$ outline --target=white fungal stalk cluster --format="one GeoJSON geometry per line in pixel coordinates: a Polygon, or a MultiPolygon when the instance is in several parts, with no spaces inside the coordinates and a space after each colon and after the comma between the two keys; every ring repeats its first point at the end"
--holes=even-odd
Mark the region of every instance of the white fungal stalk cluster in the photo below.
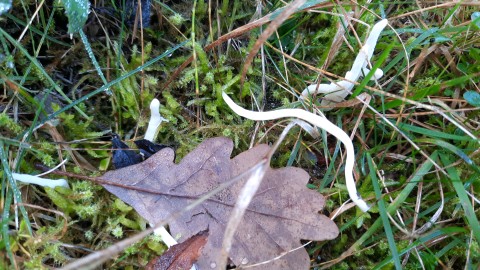
{"type": "Polygon", "coordinates": [[[235,104],[231,98],[223,92],[222,94],[224,100],[235,113],[246,118],[259,121],[264,120],[270,120],[282,118],[293,117],[299,118],[327,131],[329,133],[334,136],[344,144],[347,152],[345,167],[345,171],[346,183],[350,198],[364,212],[368,211],[369,207],[367,203],[358,195],[355,185],[355,182],[353,177],[354,159],[354,149],[352,141],[344,131],[324,117],[309,112],[302,109],[283,109],[265,112],[257,112],[246,110],[235,104]]]}
{"type": "MultiPolygon", "coordinates": [[[[353,175],[354,161],[355,154],[353,144],[351,139],[344,131],[324,117],[309,112],[302,109],[283,109],[266,112],[257,112],[245,110],[233,102],[231,98],[223,92],[222,97],[232,110],[239,115],[252,120],[262,121],[263,120],[270,120],[289,117],[295,117],[308,122],[320,128],[325,130],[343,143],[346,149],[345,172],[346,184],[350,198],[362,211],[366,212],[370,207],[360,196],[357,191],[353,175]]],[[[375,24],[364,45],[360,50],[352,66],[351,70],[346,73],[344,80],[327,84],[316,84],[308,86],[302,93],[301,100],[312,94],[317,93],[326,94],[320,105],[327,106],[332,102],[341,102],[350,93],[354,86],[354,84],[360,77],[364,73],[370,72],[368,65],[372,56],[381,32],[389,22],[385,19],[375,24]]],[[[378,79],[383,76],[383,72],[379,68],[374,75],[374,79],[378,79]]]]}
{"type": "MultiPolygon", "coordinates": [[[[370,72],[368,65],[372,56],[381,32],[386,26],[388,22],[385,18],[375,24],[366,41],[364,46],[360,50],[352,66],[351,70],[345,74],[345,79],[337,82],[333,82],[329,84],[314,84],[307,87],[302,93],[301,100],[313,94],[325,94],[320,106],[328,106],[335,102],[340,102],[344,100],[346,96],[350,93],[354,86],[354,82],[358,80],[362,74],[366,74],[370,72]]],[[[371,80],[380,78],[384,75],[381,69],[377,69],[374,74],[371,80]]]]}

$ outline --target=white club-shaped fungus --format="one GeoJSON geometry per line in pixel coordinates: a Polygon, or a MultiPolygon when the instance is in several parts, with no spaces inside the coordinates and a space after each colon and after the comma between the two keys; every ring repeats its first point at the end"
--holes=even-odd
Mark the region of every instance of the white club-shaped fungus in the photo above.
{"type": "Polygon", "coordinates": [[[148,124],[147,130],[145,134],[144,139],[145,139],[152,142],[154,141],[157,130],[161,123],[164,121],[168,122],[168,120],[164,118],[160,115],[159,108],[160,110],[160,104],[159,100],[155,98],[151,101],[150,108],[151,113],[150,120],[148,124]]]}
{"type": "MultiPolygon", "coordinates": [[[[349,195],[351,199],[362,211],[366,212],[370,207],[360,196],[357,191],[353,175],[354,161],[355,154],[352,141],[346,133],[323,116],[316,115],[301,109],[283,109],[265,112],[257,112],[245,110],[233,102],[231,98],[223,92],[222,97],[232,110],[240,116],[253,120],[260,121],[291,117],[295,117],[308,122],[326,131],[334,136],[344,144],[346,151],[345,172],[346,184],[349,195]]],[[[332,102],[341,102],[350,93],[354,86],[354,82],[356,82],[362,74],[370,71],[367,66],[372,56],[381,32],[389,22],[385,19],[375,24],[364,45],[360,50],[352,66],[351,70],[346,73],[344,80],[327,84],[316,84],[308,86],[302,93],[301,99],[302,99],[313,93],[319,93],[326,94],[320,105],[327,106],[332,102]]],[[[383,76],[383,70],[377,69],[374,74],[373,78],[378,79],[383,76]]]]}
{"type": "Polygon", "coordinates": [[[69,188],[69,186],[67,180],[63,179],[56,179],[56,180],[41,178],[41,177],[25,174],[16,173],[12,173],[12,177],[17,181],[18,181],[29,184],[34,184],[46,187],[54,188],[58,186],[69,188]]]}
{"type": "MultiPolygon", "coordinates": [[[[364,45],[360,50],[352,66],[351,70],[345,74],[345,79],[337,82],[333,82],[329,84],[314,84],[307,87],[302,93],[301,98],[303,99],[313,94],[325,94],[320,106],[329,106],[333,102],[340,102],[344,100],[346,96],[350,93],[354,86],[354,82],[358,80],[363,73],[366,74],[371,71],[367,67],[367,66],[371,59],[379,37],[381,32],[386,26],[388,22],[385,18],[374,25],[364,45]]],[[[383,75],[383,71],[377,68],[372,79],[380,79],[383,75]]]]}

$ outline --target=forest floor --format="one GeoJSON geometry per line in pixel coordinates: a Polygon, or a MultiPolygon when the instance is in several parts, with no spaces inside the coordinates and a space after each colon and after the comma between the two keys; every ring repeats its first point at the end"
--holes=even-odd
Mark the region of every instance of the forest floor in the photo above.
{"type": "MultiPolygon", "coordinates": [[[[233,157],[259,144],[273,144],[282,139],[269,164],[275,168],[294,166],[305,169],[310,176],[307,187],[326,198],[321,213],[335,222],[340,232],[336,238],[326,241],[302,241],[309,255],[311,269],[440,269],[477,269],[480,265],[480,175],[479,158],[480,114],[480,4],[475,1],[324,1],[253,1],[227,0],[217,1],[97,1],[89,3],[83,0],[41,1],[20,0],[0,5],[0,137],[1,180],[0,207],[1,216],[0,269],[45,269],[65,266],[76,260],[106,249],[149,228],[149,224],[137,211],[97,183],[91,181],[114,169],[112,138],[114,133],[131,148],[136,148],[134,142],[144,137],[150,117],[150,102],[156,97],[160,102],[160,113],[166,120],[160,126],[153,141],[174,148],[177,164],[206,139],[223,136],[233,140],[233,157]],[[269,111],[295,108],[321,115],[340,128],[353,140],[355,184],[359,193],[372,207],[367,213],[356,207],[349,198],[347,151],[330,131],[301,124],[281,138],[289,118],[255,122],[237,115],[225,102],[222,93],[226,93],[243,108],[254,111],[269,111]],[[36,175],[54,167],[68,176],[49,174],[41,177],[51,179],[66,178],[69,187],[44,187],[19,181],[14,173],[36,175]],[[373,50],[373,55],[360,75],[352,81],[348,74],[361,50],[373,50]],[[351,90],[344,99],[329,104],[327,93],[312,90],[351,84],[351,90]],[[387,18],[388,23],[373,43],[364,46],[376,23],[387,18]],[[312,93],[302,97],[302,91],[310,86],[312,93]]],[[[108,254],[101,269],[140,269],[168,249],[160,237],[149,235],[114,254],[108,254]]]]}

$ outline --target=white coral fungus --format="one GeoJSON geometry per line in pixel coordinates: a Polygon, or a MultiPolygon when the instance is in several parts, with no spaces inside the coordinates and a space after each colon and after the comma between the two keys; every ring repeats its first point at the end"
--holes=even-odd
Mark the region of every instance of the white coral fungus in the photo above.
{"type": "MultiPolygon", "coordinates": [[[[239,115],[252,120],[262,121],[263,120],[270,120],[289,117],[295,117],[308,122],[326,131],[334,136],[344,144],[347,153],[345,164],[345,176],[347,189],[351,199],[362,211],[366,212],[370,207],[360,196],[357,192],[353,175],[354,161],[355,154],[352,141],[346,133],[336,125],[329,121],[326,117],[313,114],[302,109],[283,109],[265,112],[257,112],[246,110],[235,104],[231,98],[226,94],[222,93],[223,99],[233,111],[239,115]]],[[[327,84],[316,84],[308,86],[302,93],[301,100],[310,94],[317,93],[326,94],[320,105],[327,106],[332,102],[341,102],[350,93],[353,88],[355,83],[363,73],[367,73],[370,71],[367,67],[372,56],[381,31],[387,26],[388,20],[384,19],[375,24],[364,45],[360,50],[352,66],[351,70],[346,73],[344,80],[327,84]]],[[[383,71],[379,69],[374,72],[374,79],[378,79],[383,76],[383,71]]]]}

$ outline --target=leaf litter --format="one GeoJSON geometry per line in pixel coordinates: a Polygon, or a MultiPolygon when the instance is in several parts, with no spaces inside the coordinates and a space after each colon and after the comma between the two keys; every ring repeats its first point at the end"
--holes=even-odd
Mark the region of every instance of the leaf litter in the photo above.
{"type": "Polygon", "coordinates": [[[145,268],[145,270],[168,270],[189,269],[191,268],[200,255],[201,249],[205,246],[207,239],[209,233],[208,230],[204,230],[195,235],[181,243],[175,245],[170,248],[160,256],[150,261],[145,268]]]}
{"type": "MultiPolygon", "coordinates": [[[[299,248],[301,239],[320,241],[334,239],[338,234],[338,229],[334,222],[324,215],[319,214],[325,203],[324,197],[317,192],[306,187],[310,175],[302,169],[293,167],[287,167],[276,169],[268,168],[261,184],[236,231],[229,256],[232,262],[238,267],[270,261],[259,265],[253,269],[308,269],[310,265],[309,257],[305,249],[299,248]]],[[[218,137],[206,140],[190,153],[178,164],[174,163],[174,149],[164,148],[146,160],[138,164],[107,172],[102,178],[137,190],[118,186],[104,185],[106,189],[130,205],[151,224],[156,224],[179,212],[192,202],[205,195],[223,183],[241,174],[257,164],[268,154],[271,148],[263,143],[230,159],[234,144],[229,138],[218,137]],[[162,194],[141,191],[137,189],[148,189],[162,194]]],[[[208,199],[191,211],[185,212],[168,225],[172,235],[179,238],[179,242],[185,241],[203,230],[209,229],[210,233],[207,242],[197,263],[200,269],[218,269],[218,255],[222,248],[222,241],[226,226],[238,195],[249,175],[247,175],[227,188],[208,199]]]]}

